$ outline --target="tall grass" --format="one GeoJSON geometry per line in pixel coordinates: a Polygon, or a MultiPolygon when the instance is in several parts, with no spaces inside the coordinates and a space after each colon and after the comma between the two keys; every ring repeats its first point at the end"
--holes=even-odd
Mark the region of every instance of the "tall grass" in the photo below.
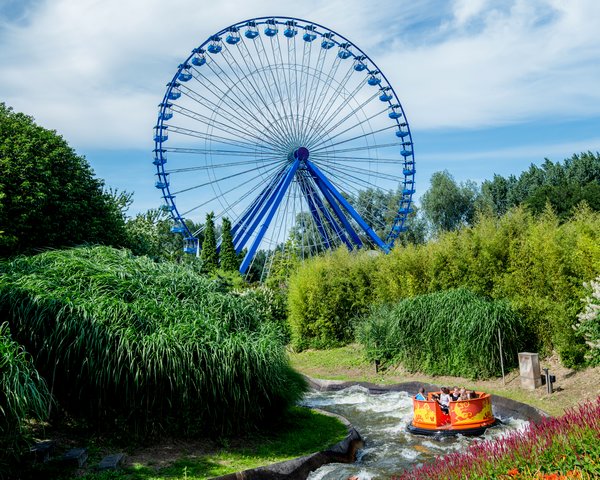
{"type": "Polygon", "coordinates": [[[303,394],[305,384],[289,365],[279,329],[270,322],[263,322],[252,303],[239,296],[220,291],[218,285],[201,275],[191,266],[152,262],[146,258],[136,258],[127,252],[104,247],[45,252],[33,257],[19,258],[3,266],[4,274],[0,279],[0,313],[8,319],[16,336],[34,356],[39,370],[43,374],[61,405],[73,414],[97,422],[118,419],[143,430],[174,430],[186,433],[205,431],[224,433],[251,426],[275,415],[303,394]]]}
{"type": "Polygon", "coordinates": [[[372,360],[378,360],[389,363],[399,363],[409,371],[419,371],[433,375],[451,375],[475,378],[484,378],[501,374],[501,360],[498,335],[500,331],[503,350],[502,358],[506,367],[513,365],[523,341],[523,330],[520,319],[505,302],[487,300],[465,289],[456,289],[406,299],[395,304],[379,306],[372,311],[368,317],[357,326],[357,338],[364,345],[368,357],[372,360]]]}
{"type": "Polygon", "coordinates": [[[14,461],[26,444],[24,428],[27,419],[32,418],[42,419],[46,417],[50,403],[50,397],[45,383],[36,370],[30,356],[11,337],[7,323],[2,323],[0,329],[0,478],[2,478],[1,471],[14,461]]]}

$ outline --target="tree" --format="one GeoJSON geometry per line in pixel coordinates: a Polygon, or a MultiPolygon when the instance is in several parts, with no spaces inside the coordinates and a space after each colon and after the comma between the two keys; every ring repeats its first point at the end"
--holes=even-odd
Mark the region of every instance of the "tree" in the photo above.
{"type": "Polygon", "coordinates": [[[234,247],[233,238],[231,230],[231,221],[227,218],[223,218],[222,225],[222,235],[220,251],[220,268],[225,271],[236,272],[239,270],[240,263],[234,247]]]}
{"type": "Polygon", "coordinates": [[[103,191],[103,181],[94,177],[93,172],[84,157],[79,156],[60,135],[35,124],[33,118],[21,113],[17,113],[0,102],[0,198],[0,224],[4,233],[0,237],[0,256],[9,256],[42,248],[56,248],[86,243],[96,243],[117,246],[125,246],[127,242],[124,213],[113,192],[103,191]]]}
{"type": "Polygon", "coordinates": [[[206,220],[204,232],[204,240],[202,243],[202,249],[200,258],[203,262],[203,271],[207,273],[214,273],[218,268],[218,257],[214,219],[214,213],[211,212],[206,215],[206,220]]]}
{"type": "Polygon", "coordinates": [[[442,172],[436,172],[432,175],[430,188],[422,197],[422,209],[425,217],[431,224],[436,232],[454,230],[463,225],[471,223],[475,212],[475,201],[478,191],[476,184],[469,180],[458,185],[449,172],[446,170],[442,172]]]}

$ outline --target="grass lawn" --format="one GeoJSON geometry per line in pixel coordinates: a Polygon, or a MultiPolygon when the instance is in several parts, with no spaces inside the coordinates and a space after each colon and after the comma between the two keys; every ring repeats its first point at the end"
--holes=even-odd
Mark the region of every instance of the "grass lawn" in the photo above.
{"type": "Polygon", "coordinates": [[[102,447],[102,442],[95,441],[95,446],[90,449],[89,467],[85,469],[67,471],[52,464],[37,468],[28,475],[23,473],[21,478],[39,478],[59,480],[71,479],[100,480],[116,479],[123,480],[154,480],[171,479],[200,480],[291,459],[324,450],[345,438],[347,431],[346,426],[335,417],[328,416],[300,407],[293,407],[285,421],[274,427],[273,431],[237,438],[213,440],[203,439],[186,441],[182,440],[160,442],[143,447],[132,445],[125,447],[127,458],[125,467],[119,471],[109,472],[95,472],[93,466],[106,454],[115,453],[115,446],[110,451],[102,447]]]}
{"type": "Polygon", "coordinates": [[[600,367],[573,371],[561,366],[557,359],[553,357],[541,360],[541,367],[548,367],[551,373],[556,375],[555,393],[547,395],[545,386],[532,391],[521,389],[518,369],[508,372],[505,379],[476,380],[454,377],[439,376],[435,377],[406,372],[399,368],[389,368],[376,374],[375,365],[364,360],[362,346],[356,343],[348,346],[326,350],[309,350],[298,353],[290,353],[291,362],[293,367],[304,374],[314,378],[350,381],[363,381],[379,384],[389,384],[413,381],[450,386],[458,385],[471,389],[482,390],[535,406],[553,415],[562,415],[566,409],[573,407],[586,400],[593,400],[600,395],[600,367]]]}

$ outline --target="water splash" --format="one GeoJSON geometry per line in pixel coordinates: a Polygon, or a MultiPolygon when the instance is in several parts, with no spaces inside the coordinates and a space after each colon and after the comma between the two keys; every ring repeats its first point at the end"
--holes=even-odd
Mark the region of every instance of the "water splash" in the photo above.
{"type": "Polygon", "coordinates": [[[433,440],[426,437],[415,436],[407,432],[406,428],[412,419],[412,397],[405,392],[388,392],[381,394],[369,394],[368,389],[360,386],[353,386],[340,391],[322,392],[312,391],[307,394],[300,404],[309,407],[315,407],[342,415],[347,418],[360,433],[365,441],[365,447],[357,453],[357,461],[353,464],[327,464],[309,475],[308,480],[344,480],[353,476],[361,480],[373,480],[386,479],[416,465],[428,462],[435,457],[463,449],[470,443],[496,438],[516,429],[523,429],[528,422],[507,418],[502,419],[505,424],[487,430],[483,436],[474,438],[460,435],[433,440]]]}

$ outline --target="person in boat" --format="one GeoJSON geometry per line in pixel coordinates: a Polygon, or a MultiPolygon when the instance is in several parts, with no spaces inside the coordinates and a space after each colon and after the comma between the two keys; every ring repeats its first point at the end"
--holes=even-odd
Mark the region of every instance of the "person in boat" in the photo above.
{"type": "Polygon", "coordinates": [[[451,399],[449,390],[447,387],[443,387],[442,386],[439,400],[439,404],[441,409],[444,413],[448,414],[449,410],[449,403],[451,399]]]}
{"type": "Polygon", "coordinates": [[[468,400],[469,398],[467,390],[465,388],[461,388],[460,391],[460,395],[459,400],[463,401],[464,400],[468,400]]]}
{"type": "Polygon", "coordinates": [[[468,395],[469,397],[469,399],[474,399],[478,398],[478,397],[477,393],[473,390],[471,391],[470,391],[468,395]]]}
{"type": "Polygon", "coordinates": [[[460,397],[460,391],[459,387],[455,386],[450,394],[451,401],[458,401],[460,397]]]}
{"type": "Polygon", "coordinates": [[[427,400],[424,387],[420,387],[418,392],[415,397],[416,400],[425,401],[427,400]]]}

